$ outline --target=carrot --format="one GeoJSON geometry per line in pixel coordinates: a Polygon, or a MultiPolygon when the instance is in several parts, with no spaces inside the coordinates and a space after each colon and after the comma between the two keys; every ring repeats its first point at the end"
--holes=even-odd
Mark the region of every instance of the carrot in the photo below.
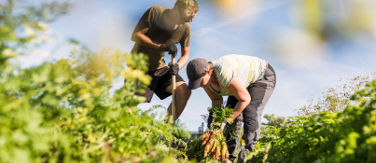
{"type": "Polygon", "coordinates": [[[214,159],[219,160],[220,152],[220,150],[218,146],[217,145],[215,152],[214,159]]]}
{"type": "Polygon", "coordinates": [[[214,138],[216,134],[213,132],[211,132],[210,139],[213,139],[214,138]]]}
{"type": "Polygon", "coordinates": [[[210,140],[205,147],[204,152],[204,157],[205,157],[210,153],[210,149],[211,149],[213,145],[213,141],[215,140],[210,140]]]}
{"type": "Polygon", "coordinates": [[[222,143],[221,156],[223,160],[226,159],[226,151],[227,153],[226,149],[227,151],[225,144],[226,143],[222,143]]]}
{"type": "Polygon", "coordinates": [[[226,148],[226,159],[230,158],[229,157],[229,152],[227,148],[227,145],[226,148]]]}
{"type": "Polygon", "coordinates": [[[204,146],[209,140],[213,139],[215,135],[214,132],[210,132],[210,136],[207,136],[204,140],[201,145],[204,146]]]}
{"type": "MultiPolygon", "coordinates": [[[[214,152],[211,153],[211,158],[215,159],[215,150],[214,148],[214,152]]],[[[215,148],[216,148],[216,147],[215,146],[215,148]]]]}
{"type": "Polygon", "coordinates": [[[210,152],[214,152],[215,148],[217,145],[217,141],[212,141],[214,142],[212,148],[211,146],[210,152]]]}
{"type": "Polygon", "coordinates": [[[209,136],[210,132],[211,131],[208,131],[206,132],[199,137],[199,140],[203,140],[207,137],[209,136]]]}
{"type": "Polygon", "coordinates": [[[211,136],[207,136],[204,140],[201,145],[203,146],[209,141],[210,137],[211,136]]]}

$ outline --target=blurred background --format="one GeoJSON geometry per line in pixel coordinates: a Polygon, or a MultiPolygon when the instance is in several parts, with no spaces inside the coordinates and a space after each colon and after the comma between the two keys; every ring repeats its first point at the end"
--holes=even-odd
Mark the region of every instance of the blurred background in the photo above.
{"type": "MultiPolygon", "coordinates": [[[[275,114],[281,116],[290,116],[298,114],[296,110],[304,106],[312,99],[316,99],[322,96],[322,92],[341,83],[341,81],[360,75],[366,75],[376,71],[376,1],[372,0],[198,0],[199,6],[199,12],[191,23],[191,48],[190,59],[202,57],[212,60],[227,54],[240,54],[260,57],[268,61],[276,69],[277,83],[274,93],[265,108],[264,114],[275,114]]],[[[176,0],[109,0],[105,1],[95,0],[67,0],[72,5],[72,9],[53,23],[40,25],[49,32],[38,41],[46,41],[48,43],[34,49],[30,49],[29,54],[18,57],[14,62],[22,67],[28,67],[39,64],[45,61],[53,61],[68,56],[72,46],[66,40],[72,40],[80,42],[93,50],[100,50],[108,48],[116,48],[123,52],[129,52],[134,44],[130,39],[133,29],[144,12],[153,5],[160,5],[172,8],[176,0]]],[[[190,130],[197,130],[203,121],[201,115],[207,114],[207,109],[211,104],[210,100],[201,88],[193,91],[184,112],[179,119],[190,130]]],[[[140,108],[147,109],[155,105],[161,105],[166,108],[171,102],[171,98],[161,101],[155,96],[150,104],[140,104],[140,108]]],[[[34,1],[26,0],[18,4],[35,5],[48,0],[34,1]]],[[[119,79],[114,83],[115,87],[121,87],[123,79],[119,79]]],[[[185,68],[178,73],[187,81],[185,68]]],[[[26,34],[34,31],[25,29],[26,34]]],[[[170,62],[170,57],[166,57],[166,62],[170,62]]],[[[0,4],[6,2],[6,0],[0,0],[0,4]]]]}

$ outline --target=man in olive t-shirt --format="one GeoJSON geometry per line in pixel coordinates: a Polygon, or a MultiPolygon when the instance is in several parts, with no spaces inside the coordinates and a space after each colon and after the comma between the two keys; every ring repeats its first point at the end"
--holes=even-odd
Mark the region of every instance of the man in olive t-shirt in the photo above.
{"type": "MultiPolygon", "coordinates": [[[[196,16],[198,9],[198,5],[196,0],[177,0],[173,8],[171,9],[158,5],[154,5],[145,12],[139,21],[132,34],[132,39],[135,43],[131,54],[142,53],[148,56],[148,66],[149,70],[147,74],[152,77],[151,83],[145,91],[146,102],[150,102],[154,93],[162,100],[171,95],[172,91],[171,78],[172,74],[176,75],[176,84],[175,99],[176,109],[174,117],[175,121],[183,111],[191,92],[187,85],[177,72],[185,66],[189,58],[190,25],[189,22],[196,16]],[[167,66],[164,57],[166,52],[172,55],[176,55],[177,49],[176,44],[179,43],[181,47],[181,56],[177,63],[167,66]]],[[[168,110],[170,116],[172,113],[170,103],[168,110]]]]}

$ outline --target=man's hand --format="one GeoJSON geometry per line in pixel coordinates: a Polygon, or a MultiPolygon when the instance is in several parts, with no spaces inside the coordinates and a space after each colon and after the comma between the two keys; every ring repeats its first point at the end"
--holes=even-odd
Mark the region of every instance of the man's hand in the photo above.
{"type": "Polygon", "coordinates": [[[168,53],[172,55],[174,57],[176,56],[177,52],[177,48],[175,44],[161,44],[159,48],[159,49],[164,51],[168,51],[168,53]]]}
{"type": "Polygon", "coordinates": [[[170,62],[169,67],[169,71],[171,75],[177,75],[179,70],[179,66],[178,63],[171,64],[170,62]]]}

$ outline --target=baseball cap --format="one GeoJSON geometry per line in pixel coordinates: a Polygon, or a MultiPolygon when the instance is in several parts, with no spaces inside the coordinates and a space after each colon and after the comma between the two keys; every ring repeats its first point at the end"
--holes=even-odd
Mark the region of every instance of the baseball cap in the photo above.
{"type": "Polygon", "coordinates": [[[197,58],[190,61],[187,66],[187,75],[189,79],[189,88],[191,89],[195,89],[199,87],[201,82],[201,77],[205,75],[206,68],[208,64],[207,60],[204,58],[197,58]]]}

